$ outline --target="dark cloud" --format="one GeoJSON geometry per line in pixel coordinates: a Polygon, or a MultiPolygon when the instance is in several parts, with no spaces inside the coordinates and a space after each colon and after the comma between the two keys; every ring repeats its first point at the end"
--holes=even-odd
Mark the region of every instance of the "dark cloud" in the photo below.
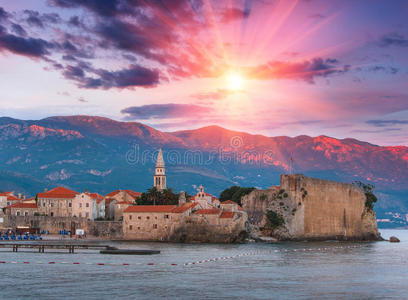
{"type": "Polygon", "coordinates": [[[0,9],[0,23],[1,23],[7,20],[9,16],[9,15],[1,6],[0,9]]]}
{"type": "Polygon", "coordinates": [[[25,30],[21,25],[13,23],[11,26],[11,30],[15,33],[20,36],[26,37],[27,35],[27,34],[25,30]]]}
{"type": "Polygon", "coordinates": [[[391,34],[384,35],[379,41],[379,45],[382,47],[394,46],[403,47],[408,47],[408,38],[400,34],[396,33],[389,33],[391,34]]]}
{"type": "Polygon", "coordinates": [[[68,24],[71,25],[78,27],[82,25],[80,20],[78,16],[73,16],[69,19],[68,24]]]}
{"type": "Polygon", "coordinates": [[[190,104],[180,104],[170,103],[168,104],[157,104],[138,106],[129,107],[122,110],[121,113],[126,114],[126,119],[133,120],[161,119],[182,118],[190,118],[211,113],[212,109],[208,107],[190,104]]]}
{"type": "Polygon", "coordinates": [[[375,130],[353,130],[350,132],[355,133],[382,133],[386,132],[401,131],[401,128],[383,128],[385,129],[375,130]]]}
{"type": "Polygon", "coordinates": [[[7,50],[16,54],[22,55],[30,57],[42,57],[51,53],[48,51],[56,46],[55,45],[46,41],[42,39],[32,38],[27,38],[16,36],[11,34],[7,34],[3,27],[3,30],[0,29],[0,50],[7,50]]]}
{"type": "Polygon", "coordinates": [[[40,14],[39,12],[31,10],[24,10],[24,14],[27,16],[26,21],[30,26],[41,27],[39,28],[44,28],[44,27],[46,23],[50,23],[55,24],[60,22],[61,20],[58,14],[54,13],[50,13],[40,14]]]}
{"type": "Polygon", "coordinates": [[[371,72],[381,72],[388,73],[393,75],[398,73],[399,71],[399,69],[394,67],[387,67],[379,65],[374,65],[376,66],[372,66],[366,69],[371,72]]]}
{"type": "Polygon", "coordinates": [[[119,13],[126,13],[124,12],[130,13],[129,9],[130,9],[132,3],[136,4],[141,1],[136,1],[128,0],[130,1],[112,0],[54,0],[48,1],[53,5],[65,8],[74,8],[82,6],[87,8],[92,11],[100,15],[105,16],[113,16],[119,13]]]}
{"type": "Polygon", "coordinates": [[[349,64],[342,67],[337,66],[339,60],[330,58],[326,59],[320,58],[314,58],[314,59],[301,62],[291,62],[273,61],[263,65],[246,69],[250,77],[260,79],[293,79],[304,80],[310,83],[313,83],[316,77],[325,77],[332,74],[339,74],[348,72],[350,68],[349,64]]]}
{"type": "Polygon", "coordinates": [[[408,120],[369,120],[365,122],[376,127],[382,127],[400,125],[404,125],[408,124],[408,120]]]}
{"type": "Polygon", "coordinates": [[[147,87],[153,87],[158,84],[160,75],[158,70],[154,69],[149,69],[141,66],[133,65],[130,68],[117,71],[110,71],[103,69],[94,69],[89,64],[78,62],[80,63],[76,66],[69,65],[64,69],[63,74],[67,79],[77,82],[78,86],[82,88],[96,89],[101,88],[101,89],[118,88],[147,87]]]}

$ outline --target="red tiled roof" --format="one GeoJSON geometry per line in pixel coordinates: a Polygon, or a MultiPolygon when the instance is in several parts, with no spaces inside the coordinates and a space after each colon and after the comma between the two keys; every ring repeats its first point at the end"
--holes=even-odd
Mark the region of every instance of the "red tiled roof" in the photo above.
{"type": "Polygon", "coordinates": [[[7,196],[7,200],[12,201],[22,201],[22,199],[16,197],[11,195],[12,196],[7,196]]]}
{"type": "Polygon", "coordinates": [[[229,200],[221,202],[221,205],[226,204],[232,204],[239,205],[237,203],[231,200],[229,200]]]}
{"type": "Polygon", "coordinates": [[[2,192],[4,193],[0,193],[0,196],[8,196],[13,194],[13,192],[2,192]]]}
{"type": "Polygon", "coordinates": [[[244,210],[243,207],[238,205],[238,210],[243,211],[244,210]]]}
{"type": "Polygon", "coordinates": [[[75,191],[62,187],[57,187],[49,191],[41,193],[38,193],[37,196],[39,198],[73,198],[79,193],[75,191]]]}
{"type": "Polygon", "coordinates": [[[136,192],[132,190],[123,190],[125,191],[129,194],[136,199],[140,197],[142,194],[141,192],[136,192]]]}
{"type": "Polygon", "coordinates": [[[127,213],[137,212],[142,213],[147,213],[152,212],[150,213],[160,212],[164,212],[171,213],[174,208],[176,208],[176,205],[133,205],[128,207],[127,207],[124,212],[127,213]]]}
{"type": "Polygon", "coordinates": [[[185,203],[181,206],[179,206],[177,207],[172,210],[172,213],[182,213],[188,210],[193,208],[199,204],[197,203],[193,203],[189,202],[191,203],[185,203]]]}
{"type": "Polygon", "coordinates": [[[98,204],[104,199],[104,196],[103,196],[98,193],[92,193],[86,192],[84,193],[88,195],[93,199],[95,199],[98,204]]]}
{"type": "Polygon", "coordinates": [[[213,208],[215,209],[200,209],[194,212],[196,214],[219,214],[221,210],[217,208],[213,208]]]}
{"type": "Polygon", "coordinates": [[[233,212],[222,212],[222,215],[221,213],[220,218],[233,218],[235,213],[233,212]]]}
{"type": "Polygon", "coordinates": [[[35,209],[37,208],[37,204],[35,203],[29,203],[19,202],[21,203],[16,203],[12,205],[7,206],[4,208],[31,208],[35,209]]]}
{"type": "Polygon", "coordinates": [[[122,191],[126,192],[128,194],[136,200],[138,198],[142,195],[142,193],[133,191],[134,190],[125,189],[127,190],[117,190],[112,192],[105,195],[107,197],[111,197],[116,195],[122,191]]]}
{"type": "Polygon", "coordinates": [[[110,197],[114,196],[120,192],[120,190],[116,190],[116,191],[111,192],[105,195],[105,197],[110,197]]]}

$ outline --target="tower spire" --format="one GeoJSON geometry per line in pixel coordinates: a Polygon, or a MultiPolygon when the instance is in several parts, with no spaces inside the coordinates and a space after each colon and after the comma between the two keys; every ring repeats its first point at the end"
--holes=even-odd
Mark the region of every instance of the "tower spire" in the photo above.
{"type": "Polygon", "coordinates": [[[154,180],[154,187],[155,187],[160,191],[164,189],[166,189],[166,184],[165,165],[163,155],[161,147],[160,147],[156,162],[154,180]]]}

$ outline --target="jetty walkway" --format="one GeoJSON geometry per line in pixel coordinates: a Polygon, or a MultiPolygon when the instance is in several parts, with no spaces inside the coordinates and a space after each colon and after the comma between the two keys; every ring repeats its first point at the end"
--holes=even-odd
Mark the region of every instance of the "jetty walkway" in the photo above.
{"type": "Polygon", "coordinates": [[[4,242],[0,243],[0,248],[5,248],[12,249],[13,252],[18,252],[18,249],[22,248],[26,248],[37,249],[39,253],[44,253],[46,249],[68,249],[68,253],[74,253],[76,249],[91,249],[114,250],[118,250],[117,248],[109,245],[103,244],[88,243],[82,242],[81,243],[69,242],[48,241],[46,242],[8,242],[4,243],[4,242]]]}

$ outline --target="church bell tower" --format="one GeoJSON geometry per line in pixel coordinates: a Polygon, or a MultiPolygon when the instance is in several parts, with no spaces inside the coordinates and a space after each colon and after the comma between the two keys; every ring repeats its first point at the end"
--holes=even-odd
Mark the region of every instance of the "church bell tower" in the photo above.
{"type": "Polygon", "coordinates": [[[154,187],[155,187],[160,191],[166,189],[166,183],[165,166],[162,151],[161,147],[160,149],[157,158],[155,169],[154,182],[154,187]]]}

